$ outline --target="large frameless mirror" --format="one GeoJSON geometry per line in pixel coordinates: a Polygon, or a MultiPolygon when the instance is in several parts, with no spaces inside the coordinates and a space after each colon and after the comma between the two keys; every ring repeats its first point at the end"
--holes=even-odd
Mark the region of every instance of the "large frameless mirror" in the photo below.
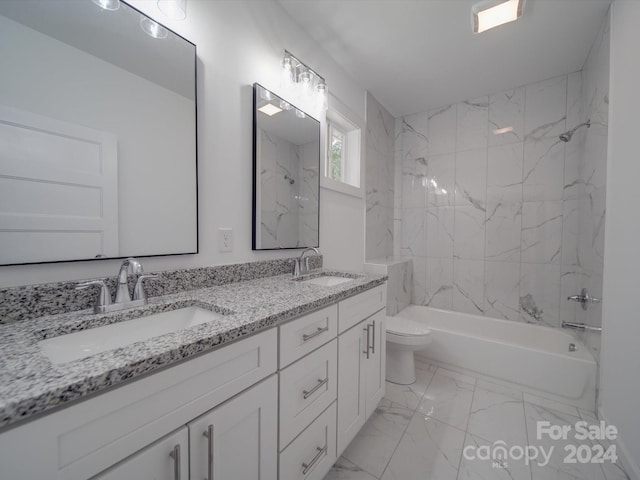
{"type": "Polygon", "coordinates": [[[320,123],[282,98],[258,84],[254,84],[254,163],[253,250],[319,247],[319,180],[320,158],[320,123]]]}
{"type": "Polygon", "coordinates": [[[198,253],[197,224],[196,97],[196,46],[122,1],[6,0],[0,2],[0,129],[0,265],[140,256],[198,253]]]}

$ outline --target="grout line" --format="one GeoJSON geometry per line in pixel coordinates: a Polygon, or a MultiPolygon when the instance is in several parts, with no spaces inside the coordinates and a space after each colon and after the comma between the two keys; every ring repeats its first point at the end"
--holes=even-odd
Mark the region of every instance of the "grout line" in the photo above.
{"type": "Polygon", "coordinates": [[[461,453],[458,465],[456,480],[460,480],[460,470],[462,463],[464,448],[466,444],[467,436],[470,435],[468,431],[468,426],[470,421],[470,417],[474,402],[478,383],[478,379],[479,378],[475,377],[476,381],[474,385],[473,393],[470,404],[467,418],[467,422],[465,426],[465,434],[463,444],[462,446],[463,450],[461,453]]]}

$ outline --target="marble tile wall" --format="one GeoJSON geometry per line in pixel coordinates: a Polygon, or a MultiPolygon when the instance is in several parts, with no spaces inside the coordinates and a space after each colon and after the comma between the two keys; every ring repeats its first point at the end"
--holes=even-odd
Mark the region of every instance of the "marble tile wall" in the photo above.
{"type": "Polygon", "coordinates": [[[401,172],[398,255],[414,258],[413,303],[506,319],[560,327],[561,320],[576,320],[575,304],[566,301],[566,296],[577,293],[580,189],[575,187],[581,184],[581,155],[579,142],[562,143],[557,136],[581,122],[582,115],[582,72],[576,72],[422,113],[396,119],[396,168],[401,172]]]}
{"type": "Polygon", "coordinates": [[[383,257],[393,255],[394,241],[393,221],[394,213],[394,119],[391,115],[371,94],[367,92],[366,117],[367,130],[366,141],[366,246],[365,254],[367,259],[383,257]]]}
{"type": "Polygon", "coordinates": [[[364,272],[387,275],[387,315],[391,316],[395,315],[411,303],[411,296],[413,281],[413,263],[411,258],[406,259],[399,257],[388,256],[369,260],[364,264],[364,272]]]}
{"type": "MultiPolygon", "coordinates": [[[[583,83],[582,96],[583,111],[581,123],[590,118],[591,126],[587,129],[581,129],[580,146],[583,159],[579,169],[579,188],[575,190],[579,216],[578,225],[578,238],[576,290],[587,288],[589,294],[597,298],[602,298],[602,287],[604,238],[607,148],[608,144],[608,104],[609,82],[609,23],[607,18],[602,27],[597,40],[592,47],[582,72],[583,83]]],[[[593,304],[585,311],[578,307],[576,311],[578,320],[592,326],[601,326],[602,314],[602,304],[593,304]]],[[[599,362],[600,333],[589,332],[583,335],[583,339],[599,362]]]]}

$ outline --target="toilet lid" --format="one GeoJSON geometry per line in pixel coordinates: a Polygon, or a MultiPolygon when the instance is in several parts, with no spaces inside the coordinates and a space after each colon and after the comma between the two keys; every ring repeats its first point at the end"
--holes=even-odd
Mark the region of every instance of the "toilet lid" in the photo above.
{"type": "Polygon", "coordinates": [[[416,321],[399,317],[386,317],[386,329],[388,333],[403,336],[430,335],[431,332],[427,325],[421,323],[416,321]]]}

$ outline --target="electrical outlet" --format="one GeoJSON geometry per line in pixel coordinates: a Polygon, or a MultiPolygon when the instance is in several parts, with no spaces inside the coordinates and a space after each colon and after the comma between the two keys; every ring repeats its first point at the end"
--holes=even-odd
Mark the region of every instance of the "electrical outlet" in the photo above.
{"type": "Polygon", "coordinates": [[[219,252],[231,252],[233,248],[233,237],[231,228],[219,228],[218,233],[219,231],[219,252]]]}

